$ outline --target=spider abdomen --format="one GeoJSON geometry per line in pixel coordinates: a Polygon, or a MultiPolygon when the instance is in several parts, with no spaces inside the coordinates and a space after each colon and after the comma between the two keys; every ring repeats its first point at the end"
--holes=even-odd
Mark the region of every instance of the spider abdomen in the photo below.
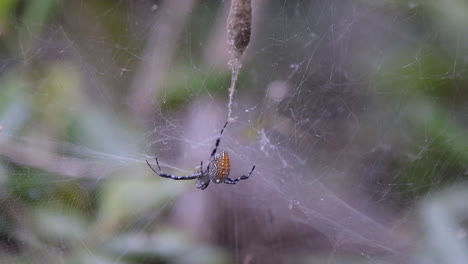
{"type": "Polygon", "coordinates": [[[230,173],[230,159],[228,154],[224,151],[222,151],[222,152],[215,155],[211,164],[210,170],[209,173],[211,180],[216,183],[220,183],[224,182],[225,179],[227,179],[230,173]]]}

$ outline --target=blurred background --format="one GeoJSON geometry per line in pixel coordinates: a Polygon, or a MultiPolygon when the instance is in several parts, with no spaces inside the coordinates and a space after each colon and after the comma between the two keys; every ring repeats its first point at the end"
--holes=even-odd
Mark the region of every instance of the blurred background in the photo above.
{"type": "Polygon", "coordinates": [[[253,0],[253,36],[245,54],[232,109],[237,121],[229,124],[219,147],[231,156],[231,178],[245,174],[256,164],[252,177],[235,185],[211,185],[204,191],[196,189],[194,181],[175,181],[158,177],[145,164],[147,158],[152,164],[156,155],[165,172],[183,176],[198,171],[201,159],[206,163],[226,117],[230,71],[227,66],[226,23],[230,1],[212,0],[99,0],[0,0],[0,263],[418,263],[468,263],[468,209],[465,202],[468,198],[468,64],[468,4],[465,0],[387,1],[351,0],[347,1],[253,0]]]}

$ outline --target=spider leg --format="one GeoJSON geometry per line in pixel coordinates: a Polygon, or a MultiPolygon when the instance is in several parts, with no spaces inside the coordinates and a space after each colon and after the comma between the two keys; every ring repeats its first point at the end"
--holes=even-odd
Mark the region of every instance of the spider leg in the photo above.
{"type": "Polygon", "coordinates": [[[224,131],[224,130],[228,124],[228,122],[226,122],[220,132],[220,134],[215,143],[215,147],[212,151],[210,158],[210,161],[212,161],[214,156],[216,153],[221,140],[221,137],[224,131]]]}
{"type": "Polygon", "coordinates": [[[227,120],[220,132],[220,134],[217,139],[215,143],[215,146],[210,156],[209,162],[207,166],[207,171],[211,170],[210,169],[211,162],[212,162],[216,153],[221,140],[221,137],[224,131],[224,130],[228,124],[228,122],[227,120]]]}
{"type": "Polygon", "coordinates": [[[245,180],[249,178],[254,170],[255,168],[255,164],[251,170],[248,175],[243,175],[235,179],[233,179],[229,178],[229,177],[224,180],[224,183],[229,184],[235,184],[239,181],[241,180],[245,180]]]}
{"type": "Polygon", "coordinates": [[[161,177],[168,178],[175,180],[190,180],[195,179],[202,175],[201,171],[194,174],[183,176],[178,176],[169,174],[165,174],[162,169],[161,169],[159,164],[157,158],[155,158],[156,164],[159,170],[159,172],[149,164],[148,160],[146,160],[146,162],[153,172],[154,172],[161,177]]]}

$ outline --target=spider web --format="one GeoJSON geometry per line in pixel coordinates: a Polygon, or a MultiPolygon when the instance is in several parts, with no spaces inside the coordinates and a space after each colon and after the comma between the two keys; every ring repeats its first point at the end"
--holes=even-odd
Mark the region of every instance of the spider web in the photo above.
{"type": "Polygon", "coordinates": [[[181,0],[165,1],[59,1],[42,0],[29,3],[12,0],[0,7],[0,27],[2,31],[0,90],[0,256],[1,263],[160,263],[467,263],[465,182],[468,161],[466,85],[468,49],[466,30],[468,7],[463,1],[381,1],[252,1],[252,39],[243,57],[232,104],[227,101],[231,75],[226,42],[226,23],[230,2],[181,0]],[[256,168],[251,177],[234,185],[212,184],[204,191],[196,190],[194,181],[174,181],[156,176],[145,164],[156,156],[165,172],[183,176],[198,171],[201,160],[205,165],[228,115],[228,104],[236,121],[228,123],[218,150],[228,152],[231,159],[231,179],[248,173],[254,164],[256,168]]]}

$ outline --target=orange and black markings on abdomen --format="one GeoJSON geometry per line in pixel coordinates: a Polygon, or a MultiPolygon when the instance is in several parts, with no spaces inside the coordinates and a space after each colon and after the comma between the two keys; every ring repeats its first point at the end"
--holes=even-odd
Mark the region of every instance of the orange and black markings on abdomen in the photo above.
{"type": "Polygon", "coordinates": [[[230,172],[230,159],[228,154],[224,151],[222,151],[222,152],[215,155],[210,168],[209,174],[212,181],[216,183],[220,183],[222,182],[229,176],[230,172]]]}

